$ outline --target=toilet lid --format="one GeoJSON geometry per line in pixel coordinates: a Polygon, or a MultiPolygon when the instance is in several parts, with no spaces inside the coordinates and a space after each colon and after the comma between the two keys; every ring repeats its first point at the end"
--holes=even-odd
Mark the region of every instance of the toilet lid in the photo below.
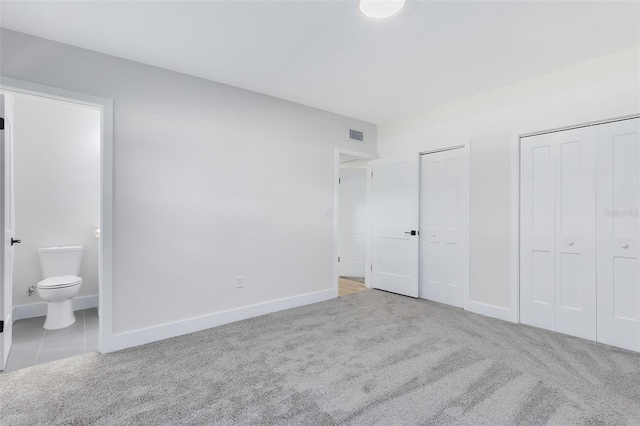
{"type": "Polygon", "coordinates": [[[42,289],[46,289],[61,288],[73,286],[82,283],[82,278],[75,276],[69,275],[67,276],[61,276],[51,277],[41,281],[37,283],[37,287],[42,289]]]}

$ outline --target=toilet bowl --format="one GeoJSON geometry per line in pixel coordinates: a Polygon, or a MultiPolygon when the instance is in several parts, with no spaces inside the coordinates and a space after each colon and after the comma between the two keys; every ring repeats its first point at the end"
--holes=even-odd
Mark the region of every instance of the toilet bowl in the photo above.
{"type": "Polygon", "coordinates": [[[53,330],[67,327],[75,323],[75,317],[72,305],[72,298],[76,296],[80,290],[82,282],[82,278],[71,275],[66,276],[50,277],[37,283],[37,292],[41,299],[47,302],[47,311],[44,328],[48,330],[53,330]]]}
{"type": "Polygon", "coordinates": [[[66,246],[64,247],[51,247],[39,249],[40,262],[42,270],[43,280],[37,283],[37,292],[41,299],[47,302],[47,313],[44,328],[48,330],[53,330],[67,327],[75,323],[75,317],[72,305],[72,299],[79,293],[82,283],[80,275],[84,246],[66,246]]]}

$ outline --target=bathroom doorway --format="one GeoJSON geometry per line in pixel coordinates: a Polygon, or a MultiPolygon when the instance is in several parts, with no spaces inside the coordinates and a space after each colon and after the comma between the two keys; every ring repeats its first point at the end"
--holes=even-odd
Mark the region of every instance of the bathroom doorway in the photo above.
{"type": "Polygon", "coordinates": [[[367,290],[366,279],[369,262],[367,260],[368,219],[368,203],[367,188],[368,158],[359,154],[344,152],[338,152],[338,186],[336,202],[338,264],[337,268],[338,282],[338,296],[345,296],[367,290]]]}
{"type": "Polygon", "coordinates": [[[111,248],[110,234],[111,212],[111,104],[96,98],[14,80],[3,78],[1,87],[4,125],[3,134],[3,223],[6,241],[3,246],[2,315],[3,322],[0,370],[11,371],[86,353],[108,351],[108,335],[105,331],[111,324],[110,282],[111,248]]]}

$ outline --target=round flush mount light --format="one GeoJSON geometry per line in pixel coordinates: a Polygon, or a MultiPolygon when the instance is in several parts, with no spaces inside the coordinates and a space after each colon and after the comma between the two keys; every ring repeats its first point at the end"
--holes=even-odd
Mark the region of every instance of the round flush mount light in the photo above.
{"type": "Polygon", "coordinates": [[[359,0],[359,8],[362,14],[368,17],[376,19],[383,19],[394,15],[400,11],[404,6],[407,0],[359,0]]]}

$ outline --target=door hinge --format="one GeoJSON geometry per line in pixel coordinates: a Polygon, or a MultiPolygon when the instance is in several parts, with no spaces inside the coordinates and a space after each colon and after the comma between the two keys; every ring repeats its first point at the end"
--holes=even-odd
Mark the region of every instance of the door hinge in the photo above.
{"type": "Polygon", "coordinates": [[[338,257],[338,262],[340,262],[340,257],[338,257]]]}
{"type": "Polygon", "coordinates": [[[373,170],[371,173],[371,177],[373,177],[373,170]]]}
{"type": "Polygon", "coordinates": [[[341,179],[339,177],[339,185],[341,183],[341,179]]]}
{"type": "Polygon", "coordinates": [[[4,122],[4,118],[1,118],[0,116],[0,130],[4,130],[5,127],[4,122]]]}
{"type": "Polygon", "coordinates": [[[370,267],[371,272],[373,268],[371,264],[370,267]]]}
{"type": "Polygon", "coordinates": [[[0,332],[1,334],[4,330],[4,320],[0,321],[0,332]]]}

